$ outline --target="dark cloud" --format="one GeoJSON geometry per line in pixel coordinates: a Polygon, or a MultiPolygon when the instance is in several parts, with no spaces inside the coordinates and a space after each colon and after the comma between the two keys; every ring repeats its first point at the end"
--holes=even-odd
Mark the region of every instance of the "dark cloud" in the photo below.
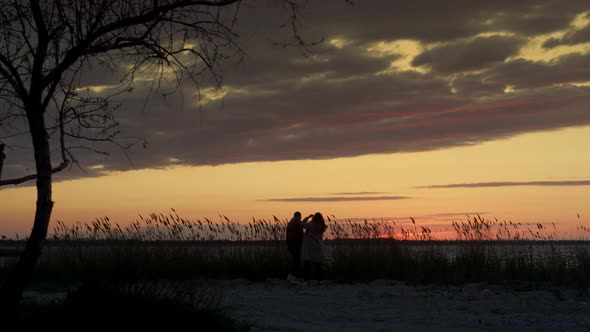
{"type": "MultiPolygon", "coordinates": [[[[590,124],[590,87],[571,84],[590,81],[590,58],[584,54],[569,54],[547,62],[508,58],[517,54],[525,39],[568,27],[574,17],[590,9],[589,1],[522,0],[476,1],[471,0],[443,1],[436,0],[398,1],[359,1],[352,7],[336,0],[312,1],[301,13],[300,31],[307,39],[316,40],[326,36],[326,41],[305,58],[296,49],[272,46],[272,41],[288,39],[289,30],[279,28],[287,18],[288,12],[245,4],[238,23],[245,58],[241,62],[233,60],[224,63],[224,99],[209,95],[212,83],[205,78],[201,81],[202,105],[198,105],[194,85],[184,83],[177,93],[163,98],[154,93],[148,100],[150,81],[137,81],[133,91],[116,97],[122,105],[117,114],[123,136],[142,137],[148,141],[147,149],[133,148],[129,155],[134,165],[115,146],[89,145],[110,152],[109,157],[79,150],[77,156],[91,176],[109,171],[187,165],[213,165],[238,162],[334,158],[379,153],[422,151],[475,144],[528,132],[590,124]],[[411,39],[424,44],[435,42],[437,46],[413,59],[406,57],[401,49],[382,54],[368,51],[375,41],[393,42],[400,39],[411,39]],[[433,67],[433,72],[393,70],[390,63],[400,60],[433,67]],[[513,37],[477,34],[510,32],[513,37]],[[330,44],[330,39],[338,37],[343,44],[330,44]],[[514,92],[504,93],[512,85],[514,92]]],[[[27,135],[4,139],[16,131],[11,129],[0,137],[9,147],[3,177],[25,175],[33,164],[32,149],[27,135]]],[[[79,85],[115,85],[123,74],[124,62],[117,63],[113,73],[93,61],[79,85]]],[[[84,175],[74,167],[71,172],[55,177],[61,179],[84,175]]],[[[58,142],[54,140],[51,147],[57,150],[58,142]]]]}
{"type": "Polygon", "coordinates": [[[323,75],[323,77],[333,79],[346,78],[357,75],[366,75],[379,72],[388,68],[391,62],[400,56],[395,54],[385,57],[379,57],[369,56],[365,45],[352,44],[340,49],[326,45],[318,46],[313,50],[317,51],[312,55],[305,57],[291,49],[278,49],[266,46],[264,53],[257,50],[247,53],[244,62],[236,65],[232,64],[225,70],[227,83],[255,88],[262,86],[267,87],[290,80],[303,79],[308,79],[312,76],[323,75]]]}
{"type": "Polygon", "coordinates": [[[415,187],[418,188],[434,189],[441,188],[473,188],[496,187],[502,187],[525,186],[590,186],[590,180],[577,180],[575,181],[541,181],[519,182],[491,182],[469,183],[449,184],[415,187]]]}
{"type": "Polygon", "coordinates": [[[525,41],[525,39],[518,37],[494,36],[488,37],[479,37],[472,40],[464,40],[445,44],[438,46],[419,55],[413,59],[412,66],[419,66],[426,65],[437,71],[445,73],[449,73],[461,71],[478,70],[492,64],[501,62],[511,56],[516,54],[525,41]]]}
{"type": "Polygon", "coordinates": [[[480,215],[489,214],[492,212],[459,212],[455,213],[440,213],[427,215],[424,217],[443,217],[462,216],[469,216],[480,215]]]}
{"type": "MultiPolygon", "coordinates": [[[[463,74],[459,75],[454,79],[452,84],[459,94],[466,96],[491,96],[500,94],[504,94],[504,90],[509,86],[515,89],[534,89],[555,86],[553,85],[582,83],[590,81],[590,55],[574,53],[560,57],[549,62],[540,62],[522,59],[517,59],[499,64],[482,72],[475,74],[463,74]]],[[[558,88],[553,91],[560,91],[558,88]]]]}
{"type": "Polygon", "coordinates": [[[562,45],[573,45],[582,43],[586,43],[590,42],[590,24],[582,29],[567,33],[566,35],[561,38],[551,38],[544,43],[543,46],[545,48],[551,48],[562,45]]]}
{"type": "Polygon", "coordinates": [[[333,193],[330,195],[369,195],[382,194],[386,194],[383,192],[342,192],[340,193],[333,193]]]}
{"type": "MultiPolygon", "coordinates": [[[[251,161],[260,161],[331,158],[376,153],[431,150],[451,146],[469,145],[530,131],[543,130],[590,123],[590,114],[586,111],[590,105],[589,89],[585,87],[569,87],[538,89],[525,95],[509,94],[484,102],[451,95],[444,83],[416,74],[401,74],[378,78],[367,78],[334,85],[317,83],[294,88],[280,87],[275,95],[252,97],[227,95],[223,107],[218,104],[209,105],[200,111],[154,98],[146,111],[122,110],[120,115],[122,130],[126,135],[143,137],[148,140],[148,149],[133,149],[130,156],[137,168],[179,165],[205,165],[251,161]]],[[[111,156],[89,154],[79,157],[85,166],[104,164],[104,170],[132,169],[124,154],[111,147],[111,156]]],[[[7,163],[18,159],[16,153],[22,153],[24,158],[32,163],[31,148],[7,152],[7,163]]],[[[143,100],[131,96],[124,104],[142,106],[143,100]]]]}
{"type": "Polygon", "coordinates": [[[335,197],[329,196],[331,197],[311,197],[289,198],[274,198],[265,200],[265,201],[276,202],[327,202],[350,201],[366,201],[389,200],[396,200],[409,199],[412,197],[400,196],[341,196],[335,197]]]}
{"type": "Polygon", "coordinates": [[[488,80],[484,74],[480,73],[462,73],[455,76],[450,83],[453,88],[456,95],[466,98],[488,97],[493,96],[503,96],[508,82],[499,80],[488,80]]]}
{"type": "Polygon", "coordinates": [[[354,7],[341,6],[342,1],[336,0],[309,2],[309,6],[304,12],[304,19],[311,24],[304,30],[316,35],[343,35],[353,39],[375,41],[373,40],[414,39],[432,42],[447,41],[470,36],[489,31],[510,31],[527,35],[538,35],[566,28],[577,14],[590,10],[590,4],[584,0],[571,0],[566,2],[559,0],[528,0],[514,1],[510,0],[488,1],[456,0],[447,1],[429,0],[401,1],[386,1],[374,0],[358,1],[354,7]]]}
{"type": "Polygon", "coordinates": [[[543,1],[503,1],[497,4],[489,4],[485,16],[488,20],[484,24],[499,31],[503,30],[516,32],[526,35],[536,35],[549,33],[566,28],[577,15],[586,11],[590,10],[590,4],[582,0],[577,0],[564,2],[559,0],[548,0],[543,1]]]}

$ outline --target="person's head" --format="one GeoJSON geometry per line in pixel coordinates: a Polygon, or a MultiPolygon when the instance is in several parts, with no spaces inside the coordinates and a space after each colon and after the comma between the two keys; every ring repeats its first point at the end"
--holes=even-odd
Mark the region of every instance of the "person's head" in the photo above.
{"type": "Polygon", "coordinates": [[[298,211],[294,213],[294,217],[297,218],[301,218],[301,213],[298,211]]]}
{"type": "Polygon", "coordinates": [[[325,224],[325,221],[322,214],[320,212],[316,212],[313,216],[312,221],[317,223],[324,224],[325,224]]]}
{"type": "Polygon", "coordinates": [[[322,214],[319,212],[318,212],[313,215],[312,222],[316,223],[321,225],[322,231],[325,231],[327,228],[325,221],[322,214]]]}

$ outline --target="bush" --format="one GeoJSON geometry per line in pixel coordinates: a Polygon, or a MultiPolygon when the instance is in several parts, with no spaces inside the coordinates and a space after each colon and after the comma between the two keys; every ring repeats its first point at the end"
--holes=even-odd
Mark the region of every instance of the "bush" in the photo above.
{"type": "Polygon", "coordinates": [[[68,295],[63,304],[50,306],[26,306],[22,325],[24,331],[48,330],[53,331],[99,332],[110,331],[244,331],[249,330],[248,326],[239,324],[221,312],[218,308],[199,305],[190,302],[196,298],[186,295],[195,295],[181,292],[177,289],[160,290],[162,286],[137,288],[130,287],[108,286],[97,284],[87,284],[80,287],[68,295]]]}

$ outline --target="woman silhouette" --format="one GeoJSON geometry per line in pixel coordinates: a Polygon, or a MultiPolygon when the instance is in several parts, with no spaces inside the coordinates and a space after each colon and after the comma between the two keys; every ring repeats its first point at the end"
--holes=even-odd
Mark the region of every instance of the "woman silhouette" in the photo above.
{"type": "Polygon", "coordinates": [[[325,221],[321,213],[318,212],[309,216],[313,219],[309,222],[303,221],[302,225],[305,231],[302,244],[301,256],[304,263],[304,281],[315,280],[321,281],[322,277],[322,266],[324,262],[324,254],[323,235],[327,228],[325,221]]]}

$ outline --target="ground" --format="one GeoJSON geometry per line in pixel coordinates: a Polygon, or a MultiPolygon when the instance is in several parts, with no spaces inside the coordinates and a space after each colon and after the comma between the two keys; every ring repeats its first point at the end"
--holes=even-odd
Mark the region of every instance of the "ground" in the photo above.
{"type": "Polygon", "coordinates": [[[254,324],[253,331],[487,331],[590,331],[590,298],[585,290],[570,290],[562,288],[547,290],[517,290],[485,284],[470,284],[462,286],[409,286],[395,281],[378,281],[365,284],[332,284],[304,287],[287,285],[284,281],[273,280],[262,283],[251,283],[244,281],[232,281],[224,283],[224,304],[240,319],[247,320],[254,324]]]}
{"type": "MultiPolygon", "coordinates": [[[[503,331],[590,331],[590,292],[586,289],[570,289],[562,287],[547,287],[541,290],[517,285],[506,287],[482,283],[453,286],[408,285],[394,281],[376,281],[368,283],[345,284],[328,282],[322,285],[294,286],[283,280],[270,280],[263,282],[250,282],[245,280],[209,281],[194,281],[200,286],[214,291],[221,296],[221,307],[235,318],[251,323],[253,331],[503,331]]],[[[42,301],[58,298],[64,294],[28,292],[25,297],[42,301]]]]}

